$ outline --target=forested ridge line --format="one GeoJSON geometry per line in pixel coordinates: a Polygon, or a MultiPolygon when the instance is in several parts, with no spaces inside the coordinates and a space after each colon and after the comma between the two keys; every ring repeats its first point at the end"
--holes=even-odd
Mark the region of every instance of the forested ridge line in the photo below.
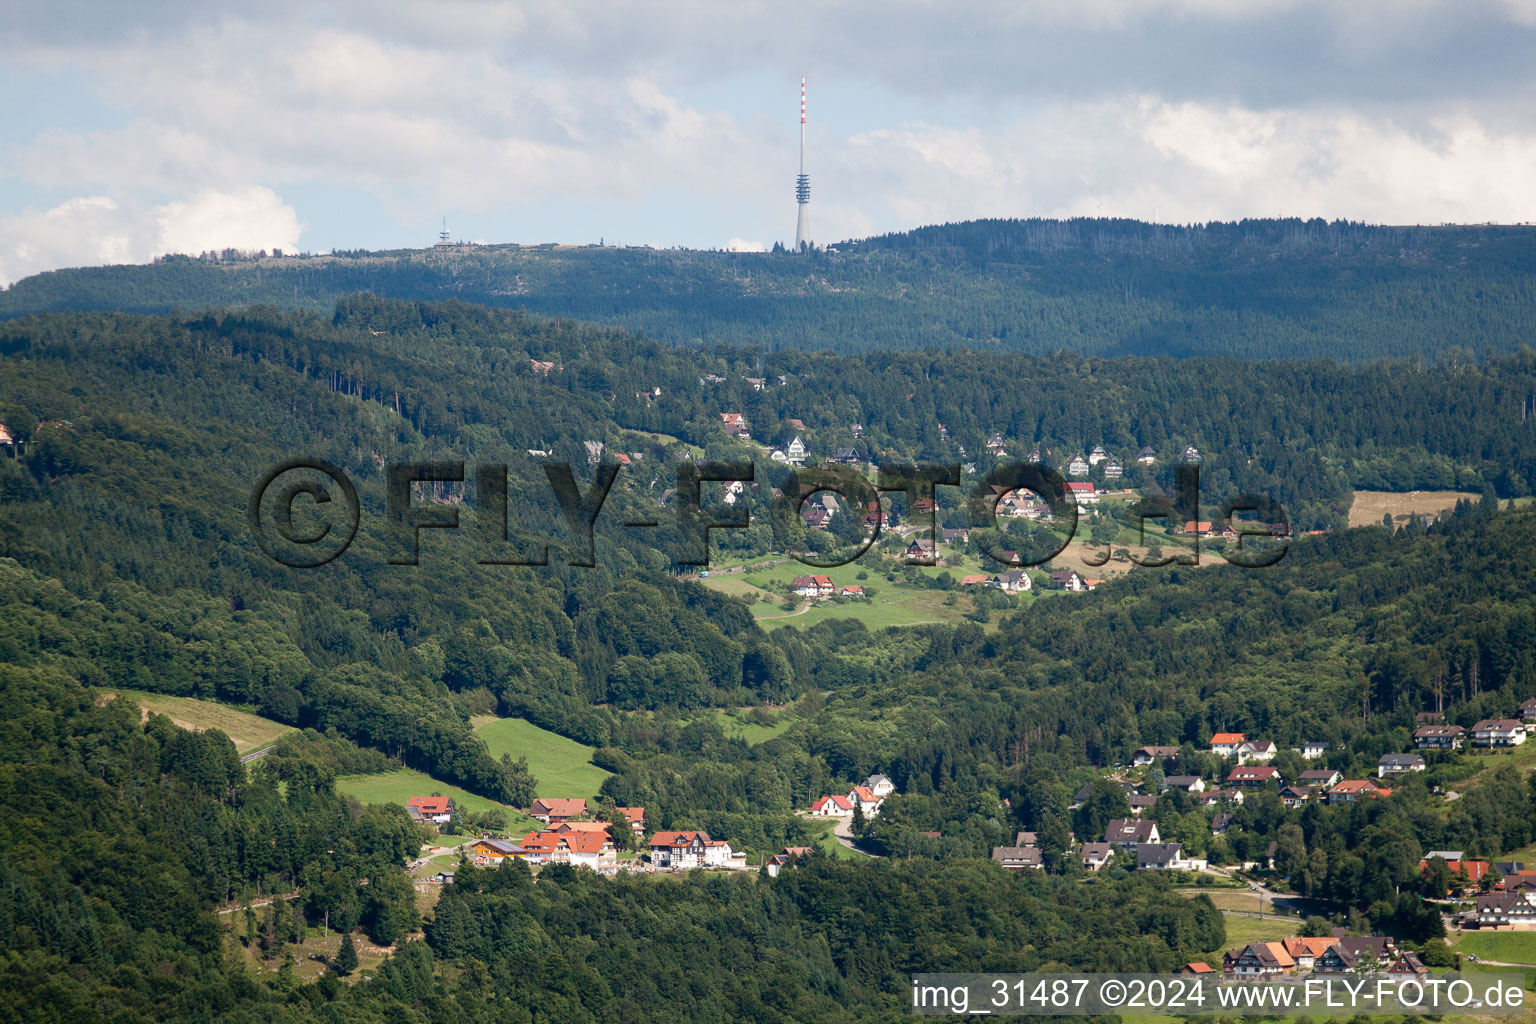
{"type": "Polygon", "coordinates": [[[1536,335],[1536,229],[1517,225],[1398,227],[1289,219],[1179,226],[1116,219],[979,220],[848,242],[816,254],[752,253],[587,246],[482,246],[252,259],[232,253],[165,258],[151,265],[70,269],[34,275],[0,292],[0,317],[62,311],[166,312],[263,303],[324,312],[341,295],[361,291],[410,300],[458,299],[625,326],[672,344],[754,344],[768,350],[805,349],[844,352],[938,348],[1109,355],[1230,356],[1249,359],[1332,358],[1355,363],[1379,358],[1512,351],[1536,335]]]}

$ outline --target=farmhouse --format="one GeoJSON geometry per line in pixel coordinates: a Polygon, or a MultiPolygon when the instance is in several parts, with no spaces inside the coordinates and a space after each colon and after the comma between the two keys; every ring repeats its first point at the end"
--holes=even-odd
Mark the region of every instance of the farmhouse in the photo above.
{"type": "Polygon", "coordinates": [[[1492,748],[1516,746],[1524,743],[1527,735],[1525,729],[1520,722],[1512,719],[1488,719],[1479,722],[1472,728],[1472,742],[1474,746],[1492,748]]]}
{"type": "Polygon", "coordinates": [[[987,581],[989,585],[996,587],[1006,593],[1017,593],[1030,590],[1032,586],[1032,582],[1027,572],[1021,569],[1013,569],[992,577],[987,581]]]}
{"type": "Polygon", "coordinates": [[[1282,940],[1282,945],[1295,961],[1298,971],[1310,971],[1315,965],[1316,959],[1338,941],[1336,937],[1312,937],[1292,936],[1282,940]]]}
{"type": "Polygon", "coordinates": [[[1522,893],[1505,892],[1482,896],[1477,899],[1477,918],[1479,927],[1497,928],[1502,926],[1517,929],[1536,929],[1536,905],[1522,893]]]}
{"type": "Polygon", "coordinates": [[[1394,962],[1396,950],[1395,944],[1390,937],[1374,936],[1346,936],[1338,939],[1315,959],[1314,971],[1318,973],[1361,973],[1374,963],[1384,970],[1394,962]]]}
{"type": "Polygon", "coordinates": [[[791,591],[798,596],[809,598],[831,597],[836,589],[830,577],[823,575],[805,575],[795,577],[791,582],[791,591]]]}
{"type": "Polygon", "coordinates": [[[586,814],[587,807],[585,798],[536,798],[529,810],[529,815],[545,824],[557,824],[586,814]]]}
{"type": "Polygon", "coordinates": [[[418,796],[407,799],[407,811],[413,819],[438,824],[450,822],[452,815],[452,798],[440,796],[418,796]]]}
{"type": "Polygon", "coordinates": [[[1251,943],[1240,950],[1226,952],[1223,956],[1223,973],[1242,976],[1259,976],[1292,973],[1296,968],[1296,962],[1281,941],[1251,943]]]}

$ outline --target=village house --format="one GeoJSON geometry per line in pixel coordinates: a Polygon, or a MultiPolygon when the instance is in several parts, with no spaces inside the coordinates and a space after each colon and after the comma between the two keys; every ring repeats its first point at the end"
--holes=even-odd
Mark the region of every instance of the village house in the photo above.
{"type": "Polygon", "coordinates": [[[1238,976],[1254,977],[1292,973],[1296,968],[1296,962],[1281,941],[1251,943],[1239,950],[1227,951],[1223,957],[1223,973],[1238,976]]]}
{"type": "Polygon", "coordinates": [[[407,799],[408,814],[415,820],[437,824],[444,824],[451,821],[453,811],[451,798],[442,796],[418,796],[407,799]]]}
{"type": "Polygon", "coordinates": [[[1313,787],[1307,786],[1290,785],[1284,787],[1280,790],[1279,795],[1283,805],[1289,808],[1295,808],[1303,806],[1316,797],[1316,791],[1313,787]]]}
{"type": "Polygon", "coordinates": [[[767,382],[765,378],[759,378],[745,377],[744,380],[754,391],[761,391],[765,389],[767,382]]]}
{"type": "Polygon", "coordinates": [[[1156,805],[1157,797],[1152,795],[1144,795],[1138,794],[1127,797],[1127,801],[1133,816],[1139,818],[1143,813],[1156,805]]]}
{"type": "Polygon", "coordinates": [[[810,808],[810,815],[820,817],[852,817],[854,804],[848,797],[839,795],[824,796],[813,802],[810,808]]]}
{"type": "Polygon", "coordinates": [[[1271,782],[1279,783],[1283,781],[1278,769],[1272,766],[1264,765],[1240,765],[1231,772],[1226,780],[1229,785],[1248,788],[1259,788],[1271,782]]]}
{"type": "Polygon", "coordinates": [[[1338,941],[1336,937],[1311,937],[1293,936],[1282,939],[1282,945],[1295,962],[1297,971],[1309,971],[1313,969],[1317,958],[1338,941]]]}
{"type": "Polygon", "coordinates": [[[992,849],[991,860],[998,862],[1005,870],[1044,869],[1043,858],[1040,850],[1033,846],[1014,847],[1000,846],[992,849]]]}
{"type": "Polygon", "coordinates": [[[1137,457],[1136,461],[1143,465],[1150,466],[1156,463],[1157,454],[1154,448],[1147,446],[1142,448],[1137,457]]]}
{"type": "Polygon", "coordinates": [[[1212,523],[1209,521],[1202,521],[1193,520],[1189,521],[1185,521],[1182,528],[1182,532],[1187,535],[1191,535],[1199,538],[1208,536],[1213,532],[1212,523]]]}
{"type": "Polygon", "coordinates": [[[855,449],[850,447],[840,447],[836,449],[830,461],[836,464],[845,465],[852,465],[858,463],[858,458],[855,449]]]}
{"type": "Polygon", "coordinates": [[[811,856],[814,852],[812,847],[798,846],[794,847],[786,847],[779,853],[769,858],[766,865],[768,876],[776,879],[782,870],[793,865],[798,859],[811,856]]]}
{"type": "Polygon", "coordinates": [[[873,774],[866,779],[864,785],[878,798],[882,800],[896,792],[896,786],[890,779],[882,774],[873,774]]]}
{"type": "Polygon", "coordinates": [[[535,798],[528,814],[546,825],[556,824],[587,814],[587,805],[585,798],[535,798]]]}
{"type": "Polygon", "coordinates": [[[1426,771],[1426,762],[1422,755],[1416,754],[1387,754],[1379,759],[1377,769],[1377,778],[1383,778],[1389,775],[1402,774],[1417,771],[1426,771]]]}
{"type": "Polygon", "coordinates": [[[670,870],[680,870],[701,867],[741,867],[745,865],[744,854],[733,852],[728,841],[711,839],[706,831],[660,831],[650,841],[651,861],[653,866],[670,870]]]}
{"type": "Polygon", "coordinates": [[[1186,463],[1198,464],[1202,461],[1203,457],[1199,449],[1192,445],[1188,445],[1183,451],[1182,456],[1182,461],[1186,463]]]}
{"type": "Polygon", "coordinates": [[[1472,744],[1477,747],[1495,748],[1517,746],[1525,743],[1527,732],[1520,722],[1512,719],[1486,719],[1477,723],[1472,730],[1472,744]]]}
{"type": "Polygon", "coordinates": [[[1080,592],[1087,590],[1083,578],[1073,570],[1058,570],[1051,573],[1051,582],[1053,589],[1080,592]]]}
{"type": "Polygon", "coordinates": [[[717,385],[725,382],[726,378],[716,374],[710,373],[699,378],[700,385],[717,385]]]}
{"type": "Polygon", "coordinates": [[[1027,591],[1032,588],[1032,580],[1026,571],[1021,569],[1013,569],[987,579],[988,584],[1007,593],[1017,593],[1027,591]]]}
{"type": "Polygon", "coordinates": [[[1207,787],[1205,782],[1199,775],[1173,775],[1165,777],[1164,782],[1165,788],[1180,790],[1191,793],[1203,793],[1207,787]]]}
{"type": "Polygon", "coordinates": [[[601,461],[604,448],[604,442],[588,440],[583,442],[589,464],[596,465],[601,461]]]}
{"type": "Polygon", "coordinates": [[[1114,844],[1106,842],[1083,843],[1080,853],[1083,865],[1086,870],[1096,872],[1101,870],[1114,855],[1115,848],[1114,844]]]}
{"type": "Polygon", "coordinates": [[[1178,755],[1179,747],[1170,745],[1150,745],[1138,748],[1133,754],[1131,762],[1133,766],[1140,767],[1150,766],[1156,761],[1167,760],[1178,755]]]}
{"type": "Polygon", "coordinates": [[[1327,803],[1331,805],[1351,804],[1367,798],[1383,798],[1390,795],[1392,791],[1367,778],[1366,780],[1343,780],[1337,783],[1328,790],[1326,795],[1327,803]]]}
{"type": "Polygon", "coordinates": [[[729,435],[741,440],[750,440],[751,436],[748,427],[748,423],[742,414],[733,412],[720,414],[725,432],[729,435]]]}
{"type": "Polygon", "coordinates": [[[1179,969],[1176,973],[1180,975],[1193,976],[1205,975],[1214,973],[1214,969],[1210,964],[1199,961],[1191,961],[1179,969]]]}
{"type": "Polygon", "coordinates": [[[557,864],[586,867],[603,874],[609,874],[617,871],[617,854],[615,845],[606,831],[598,830],[581,829],[566,831],[547,830],[527,834],[520,844],[527,853],[528,862],[534,865],[557,864]]]}
{"type": "Polygon", "coordinates": [[[1067,466],[1067,471],[1069,476],[1085,476],[1089,473],[1090,467],[1087,461],[1080,455],[1075,455],[1069,462],[1067,466]]]}
{"type": "Polygon", "coordinates": [[[847,798],[851,804],[863,813],[866,817],[878,814],[884,798],[877,797],[868,787],[861,785],[856,785],[850,791],[847,798]]]}
{"type": "Polygon", "coordinates": [[[622,807],[616,807],[617,812],[624,815],[632,831],[637,835],[643,835],[646,825],[644,807],[622,807]]]}
{"type": "Polygon", "coordinates": [[[1201,871],[1207,867],[1207,861],[1203,858],[1186,857],[1180,843],[1143,843],[1137,846],[1137,870],[1168,870],[1201,871]]]}
{"type": "Polygon", "coordinates": [[[1462,727],[1454,725],[1432,724],[1421,726],[1415,730],[1413,737],[1415,745],[1418,749],[1432,749],[1451,750],[1458,749],[1463,745],[1465,731],[1462,727]]]}
{"type": "Polygon", "coordinates": [[[1218,732],[1212,736],[1210,748],[1211,752],[1225,758],[1235,756],[1246,740],[1244,734],[1239,732],[1218,732]]]}
{"type": "Polygon", "coordinates": [[[838,597],[851,598],[858,598],[864,596],[864,590],[862,585],[848,585],[841,588],[838,592],[838,597]]]}
{"type": "Polygon", "coordinates": [[[835,586],[830,577],[822,575],[796,576],[791,582],[791,591],[798,596],[809,598],[820,598],[832,596],[835,591],[835,586]]]}
{"type": "Polygon", "coordinates": [[[1100,500],[1094,484],[1090,482],[1068,482],[1064,484],[1064,494],[1079,505],[1086,505],[1095,504],[1100,500]]]}
{"type": "Polygon", "coordinates": [[[965,528],[949,529],[951,528],[945,528],[941,530],[941,538],[944,543],[954,545],[962,545],[968,543],[969,539],[969,531],[965,528]]]}
{"type": "Polygon", "coordinates": [[[1522,892],[1497,893],[1481,896],[1477,900],[1477,920],[1480,928],[1492,928],[1507,927],[1517,930],[1536,929],[1536,904],[1526,895],[1536,890],[1527,889],[1522,892]]]}
{"type": "Polygon", "coordinates": [[[800,436],[796,435],[784,449],[787,461],[790,465],[799,466],[803,464],[807,455],[807,449],[800,436]]]}
{"type": "Polygon", "coordinates": [[[1239,749],[1238,754],[1239,764],[1253,762],[1264,763],[1272,760],[1278,752],[1275,743],[1265,740],[1246,741],[1239,749]]]}
{"type": "Polygon", "coordinates": [[[1303,785],[1320,787],[1326,789],[1341,781],[1343,777],[1340,772],[1330,769],[1309,769],[1302,772],[1299,777],[1299,783],[1303,785]]]}
{"type": "Polygon", "coordinates": [[[1246,799],[1243,789],[1223,788],[1212,790],[1206,793],[1202,802],[1207,806],[1215,806],[1225,804],[1241,805],[1246,799]]]}
{"type": "Polygon", "coordinates": [[[987,585],[992,583],[997,577],[989,577],[984,574],[965,574],[959,581],[959,586],[987,585]]]}
{"type": "Polygon", "coordinates": [[[1108,454],[1102,445],[1095,445],[1089,453],[1088,460],[1090,466],[1097,466],[1108,458],[1108,454]]]}
{"type": "Polygon", "coordinates": [[[1529,725],[1536,722],[1536,697],[1525,699],[1519,706],[1519,719],[1529,725]]]}
{"type": "Polygon", "coordinates": [[[1161,839],[1156,823],[1149,820],[1113,819],[1106,826],[1105,841],[1126,849],[1133,849],[1143,843],[1160,843],[1161,839]]]}
{"type": "Polygon", "coordinates": [[[1235,817],[1231,812],[1218,812],[1213,816],[1211,824],[1211,831],[1213,835],[1221,835],[1226,833],[1230,829],[1235,817]]]}
{"type": "Polygon", "coordinates": [[[469,853],[475,863],[482,865],[499,862],[506,859],[520,859],[527,856],[527,851],[517,843],[507,840],[490,837],[483,837],[472,842],[469,847],[469,853]]]}
{"type": "Polygon", "coordinates": [[[1325,741],[1312,740],[1304,743],[1300,752],[1302,757],[1307,760],[1312,760],[1324,757],[1331,745],[1325,741]]]}
{"type": "Polygon", "coordinates": [[[918,538],[913,540],[905,552],[905,557],[909,560],[933,561],[936,556],[936,546],[934,541],[926,538],[918,538]]]}
{"type": "Polygon", "coordinates": [[[1390,937],[1376,936],[1347,936],[1336,939],[1322,954],[1317,956],[1314,966],[1315,973],[1330,974],[1361,973],[1374,963],[1384,970],[1391,966],[1396,957],[1396,945],[1390,937]]]}
{"type": "Polygon", "coordinates": [[[1111,457],[1103,463],[1103,475],[1106,480],[1118,479],[1122,477],[1124,472],[1124,467],[1119,458],[1111,457]]]}

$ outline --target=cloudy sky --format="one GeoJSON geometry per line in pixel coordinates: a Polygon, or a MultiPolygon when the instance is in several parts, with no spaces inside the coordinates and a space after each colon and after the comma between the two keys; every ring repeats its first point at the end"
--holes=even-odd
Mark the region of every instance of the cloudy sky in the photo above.
{"type": "Polygon", "coordinates": [[[1181,222],[1277,215],[1341,217],[1374,222],[1536,221],[1536,0],[975,0],[785,3],[684,0],[662,4],[583,0],[298,2],[8,0],[0,23],[0,284],[55,266],[144,260],[158,253],[224,248],[379,248],[429,245],[444,215],[455,237],[481,240],[768,246],[793,235],[799,74],[809,76],[813,234],[820,242],[975,216],[1119,215],[1181,222]]]}

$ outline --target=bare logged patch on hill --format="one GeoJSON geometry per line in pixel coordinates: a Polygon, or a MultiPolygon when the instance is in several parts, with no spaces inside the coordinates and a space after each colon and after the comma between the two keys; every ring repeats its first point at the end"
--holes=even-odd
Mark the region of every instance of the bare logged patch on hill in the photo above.
{"type": "Polygon", "coordinates": [[[1417,491],[1403,492],[1355,491],[1348,518],[1349,527],[1382,525],[1384,515],[1391,514],[1396,525],[1406,524],[1413,513],[1428,517],[1436,517],[1454,507],[1457,501],[1463,499],[1477,501],[1480,496],[1469,492],[1443,491],[1417,491]]]}
{"type": "MultiPolygon", "coordinates": [[[[151,714],[164,714],[179,727],[194,731],[216,728],[224,732],[234,744],[238,753],[243,755],[274,743],[286,733],[294,731],[291,727],[227,705],[193,698],[124,690],[121,694],[141,707],[141,719],[146,722],[151,714]]],[[[117,691],[110,691],[97,698],[98,703],[115,698],[117,691]]]]}

